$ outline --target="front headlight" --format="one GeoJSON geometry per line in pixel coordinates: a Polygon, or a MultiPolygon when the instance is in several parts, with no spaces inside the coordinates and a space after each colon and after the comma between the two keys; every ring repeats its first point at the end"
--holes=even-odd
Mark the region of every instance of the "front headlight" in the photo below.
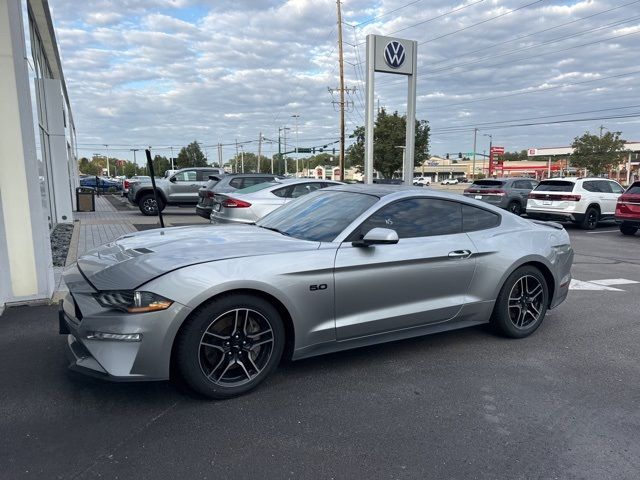
{"type": "Polygon", "coordinates": [[[129,313],[143,313],[164,310],[168,308],[172,305],[172,301],[154,293],[141,291],[104,291],[93,295],[102,307],[123,311],[129,313]]]}

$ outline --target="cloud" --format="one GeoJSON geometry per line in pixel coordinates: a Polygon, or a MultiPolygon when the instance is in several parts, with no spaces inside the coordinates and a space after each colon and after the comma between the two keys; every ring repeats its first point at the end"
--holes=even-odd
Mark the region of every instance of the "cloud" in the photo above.
{"type": "MultiPolygon", "coordinates": [[[[82,154],[90,154],[94,143],[178,148],[196,138],[206,145],[258,138],[259,132],[276,141],[279,126],[294,128],[293,114],[299,114],[299,145],[320,145],[338,138],[337,97],[327,90],[338,86],[335,1],[327,0],[140,0],[67,2],[50,0],[76,125],[82,154]]],[[[628,54],[638,48],[640,23],[632,21],[609,28],[594,29],[616,22],[633,19],[635,5],[621,8],[611,0],[543,2],[491,20],[524,4],[516,0],[460,1],[431,0],[411,3],[406,0],[350,0],[343,2],[345,83],[357,91],[348,95],[347,130],[364,123],[365,38],[368,33],[387,34],[399,30],[398,36],[419,41],[417,118],[429,120],[433,130],[433,153],[470,151],[473,131],[447,132],[449,127],[504,120],[627,106],[637,103],[638,75],[612,77],[636,70],[628,54]],[[583,31],[581,36],[557,40],[583,31]],[[593,41],[588,47],[570,48],[593,41]]],[[[509,150],[565,144],[586,130],[595,130],[601,121],[485,131],[509,150]]],[[[406,79],[376,73],[376,102],[392,111],[406,110],[406,79]]],[[[605,122],[608,128],[621,130],[626,138],[640,138],[639,122],[612,119],[605,122]]],[[[124,146],[120,155],[126,158],[131,154],[124,146]]],[[[278,147],[267,143],[265,152],[278,147]]],[[[236,152],[226,148],[225,157],[236,152]]]]}

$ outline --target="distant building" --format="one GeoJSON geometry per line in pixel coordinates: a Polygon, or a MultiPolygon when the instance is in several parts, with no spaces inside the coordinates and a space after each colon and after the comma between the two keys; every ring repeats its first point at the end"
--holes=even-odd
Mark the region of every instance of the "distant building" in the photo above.
{"type": "Polygon", "coordinates": [[[55,287],[50,242],[50,231],[60,222],[73,222],[74,191],[78,183],[77,154],[74,122],[47,0],[0,0],[0,312],[6,303],[49,299],[55,287]]]}

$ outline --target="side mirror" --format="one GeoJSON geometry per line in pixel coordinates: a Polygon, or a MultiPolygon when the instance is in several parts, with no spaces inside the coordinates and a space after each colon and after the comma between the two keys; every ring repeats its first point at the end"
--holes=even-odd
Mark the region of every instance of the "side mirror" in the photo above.
{"type": "Polygon", "coordinates": [[[398,244],[399,238],[397,232],[391,229],[377,227],[372,229],[366,234],[362,240],[352,242],[352,246],[357,247],[368,247],[372,245],[398,244]]]}
{"type": "Polygon", "coordinates": [[[173,176],[169,178],[169,181],[173,183],[175,183],[177,180],[175,176],[173,176]]]}

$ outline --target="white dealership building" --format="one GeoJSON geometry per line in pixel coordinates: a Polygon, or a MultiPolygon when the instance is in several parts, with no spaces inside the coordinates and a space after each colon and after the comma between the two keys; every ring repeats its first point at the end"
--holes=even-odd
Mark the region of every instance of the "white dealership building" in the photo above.
{"type": "Polygon", "coordinates": [[[75,188],[78,184],[76,144],[74,123],[49,7],[47,0],[0,0],[0,312],[6,304],[49,299],[54,291],[54,273],[49,235],[58,223],[73,222],[75,188]]]}

